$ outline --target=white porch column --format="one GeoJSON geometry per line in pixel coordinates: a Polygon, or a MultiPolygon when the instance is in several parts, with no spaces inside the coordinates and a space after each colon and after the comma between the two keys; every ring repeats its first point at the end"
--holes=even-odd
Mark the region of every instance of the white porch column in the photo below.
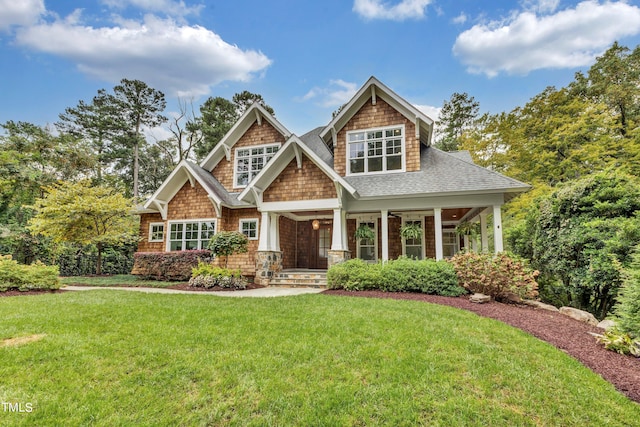
{"type": "Polygon", "coordinates": [[[443,251],[442,220],[442,208],[434,208],[435,237],[435,242],[436,260],[441,260],[444,258],[443,251]]]}
{"type": "Polygon", "coordinates": [[[503,235],[502,230],[501,209],[501,205],[493,205],[493,215],[494,237],[494,248],[496,253],[503,251],[503,235]]]}
{"type": "Polygon", "coordinates": [[[280,251],[279,226],[279,216],[281,215],[274,213],[270,213],[269,242],[269,250],[280,251]]]}
{"type": "Polygon", "coordinates": [[[381,247],[382,253],[382,261],[384,262],[388,261],[389,257],[389,243],[388,236],[389,232],[388,221],[388,210],[384,209],[386,210],[381,210],[381,241],[382,249],[381,247]]]}
{"type": "Polygon", "coordinates": [[[464,235],[463,238],[463,243],[465,251],[467,251],[467,252],[471,249],[470,246],[470,236],[468,235],[464,235]]]}
{"type": "Polygon", "coordinates": [[[258,251],[267,251],[271,249],[269,240],[270,236],[270,223],[269,218],[270,220],[269,212],[262,212],[262,215],[260,227],[260,233],[258,251]]]}
{"type": "Polygon", "coordinates": [[[342,244],[343,250],[349,250],[348,237],[347,213],[345,210],[341,210],[341,234],[342,244]]]}
{"type": "Polygon", "coordinates": [[[480,219],[481,241],[481,248],[482,252],[488,252],[489,250],[489,246],[487,228],[487,213],[484,212],[480,214],[480,219]]]}
{"type": "Polygon", "coordinates": [[[344,227],[343,222],[344,217],[343,214],[342,209],[333,209],[333,222],[332,237],[331,250],[345,250],[345,247],[343,245],[343,231],[344,227]]]}

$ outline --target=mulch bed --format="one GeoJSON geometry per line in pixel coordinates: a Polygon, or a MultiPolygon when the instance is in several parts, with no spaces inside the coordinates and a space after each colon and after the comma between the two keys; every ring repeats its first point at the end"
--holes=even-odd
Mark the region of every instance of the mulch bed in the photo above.
{"type": "MultiPolygon", "coordinates": [[[[200,292],[231,292],[238,291],[235,289],[223,288],[217,287],[211,288],[207,288],[193,287],[186,283],[179,283],[166,288],[171,289],[182,290],[200,292]]],[[[248,283],[245,290],[257,289],[258,288],[263,288],[264,286],[259,285],[252,283],[248,283]]]]}
{"type": "Polygon", "coordinates": [[[533,308],[528,306],[492,302],[484,304],[471,303],[467,297],[446,297],[407,293],[392,293],[376,291],[361,291],[357,292],[338,290],[326,290],[324,294],[377,298],[386,298],[422,301],[449,306],[474,312],[481,316],[495,319],[520,329],[559,348],[576,359],[611,383],[622,393],[640,404],[640,358],[623,355],[604,349],[590,333],[602,333],[602,330],[594,326],[578,321],[556,312],[533,308]]]}
{"type": "Polygon", "coordinates": [[[22,291],[12,290],[8,291],[0,292],[0,297],[22,296],[25,295],[37,295],[48,294],[68,292],[68,291],[61,289],[56,290],[46,290],[22,291]]]}

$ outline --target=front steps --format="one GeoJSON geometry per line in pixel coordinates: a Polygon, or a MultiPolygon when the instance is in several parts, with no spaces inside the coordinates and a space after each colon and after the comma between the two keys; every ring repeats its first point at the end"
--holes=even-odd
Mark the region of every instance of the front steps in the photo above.
{"type": "Polygon", "coordinates": [[[269,281],[268,286],[279,287],[293,287],[326,288],[327,286],[326,270],[286,270],[274,274],[274,275],[269,281]]]}

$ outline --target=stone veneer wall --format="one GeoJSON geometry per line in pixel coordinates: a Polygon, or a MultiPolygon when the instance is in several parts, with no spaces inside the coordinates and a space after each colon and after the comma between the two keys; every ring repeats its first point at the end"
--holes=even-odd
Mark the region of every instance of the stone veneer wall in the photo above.
{"type": "Polygon", "coordinates": [[[404,124],[405,126],[405,158],[406,172],[420,170],[420,143],[415,136],[415,124],[406,118],[391,106],[379,97],[377,96],[376,105],[372,105],[370,98],[362,107],[338,133],[336,145],[334,148],[334,168],[339,175],[346,176],[346,166],[347,152],[346,135],[348,131],[361,130],[377,127],[381,127],[404,124]]]}
{"type": "Polygon", "coordinates": [[[284,144],[286,138],[270,124],[264,119],[261,126],[255,121],[244,135],[238,140],[231,150],[230,162],[223,158],[214,168],[212,173],[228,191],[241,191],[243,188],[234,188],[233,176],[234,172],[235,152],[237,148],[249,146],[266,145],[276,143],[284,144]]]}
{"type": "Polygon", "coordinates": [[[337,196],[335,185],[331,179],[305,155],[302,156],[302,168],[298,170],[296,159],[294,158],[264,192],[263,197],[263,202],[311,200],[336,198],[337,196]]]}

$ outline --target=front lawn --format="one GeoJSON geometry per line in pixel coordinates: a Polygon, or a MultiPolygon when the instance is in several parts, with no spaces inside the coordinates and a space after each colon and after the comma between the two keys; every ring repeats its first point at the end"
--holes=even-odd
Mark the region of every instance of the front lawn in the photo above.
{"type": "Polygon", "coordinates": [[[556,348],[499,322],[456,309],[419,302],[312,295],[274,298],[224,298],[195,295],[155,295],[103,290],[0,299],[0,401],[22,405],[23,412],[0,410],[0,425],[449,425],[635,425],[640,417],[640,406],[621,395],[610,384],[556,348]]]}

